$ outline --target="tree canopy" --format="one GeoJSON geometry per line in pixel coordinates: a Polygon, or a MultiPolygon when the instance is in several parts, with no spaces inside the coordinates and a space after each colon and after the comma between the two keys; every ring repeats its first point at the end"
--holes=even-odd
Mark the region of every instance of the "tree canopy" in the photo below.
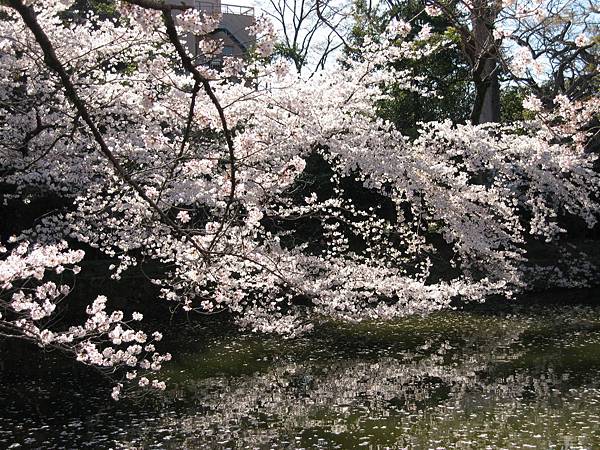
{"type": "Polygon", "coordinates": [[[115,278],[149,260],[162,267],[150,280],[175,310],[207,314],[228,311],[241,326],[256,331],[294,335],[309,331],[315,322],[327,318],[353,321],[430,312],[449,307],[454,300],[479,301],[493,294],[508,297],[540,280],[566,286],[584,285],[594,271],[585,261],[558,272],[528,262],[527,244],[532,241],[549,242],[565,234],[564,217],[576,217],[589,228],[597,224],[600,180],[587,144],[594,139],[600,102],[596,94],[574,99],[558,93],[550,107],[532,94],[521,105],[530,112],[526,119],[507,125],[463,123],[470,112],[460,98],[466,89],[453,36],[444,31],[448,20],[435,14],[415,27],[398,17],[400,9],[385,17],[377,37],[369,33],[355,37],[361,52],[347,51],[336,66],[304,77],[282,60],[270,60],[278,38],[271,23],[260,17],[250,31],[256,38],[252,56],[245,60],[220,54],[222,43],[212,34],[220,21],[189,6],[155,0],[115,1],[113,10],[90,11],[74,20],[72,2],[7,0],[1,8],[0,169],[6,189],[2,195],[5,210],[26,210],[34,199],[61,198],[27,226],[12,231],[0,248],[0,333],[61,349],[117,379],[112,397],[118,398],[128,385],[163,389],[165,384],[153,375],[170,356],[155,351],[160,331],[143,330],[142,315],[111,311],[107,297],[89,298],[82,323],[65,325],[55,321],[57,306],[69,292],[67,273],[76,274],[86,251],[111,260],[109,275],[115,278]],[[199,38],[205,56],[222,58],[222,70],[195,64],[187,44],[190,34],[199,38]],[[327,163],[317,183],[311,171],[319,161],[327,163]]]}

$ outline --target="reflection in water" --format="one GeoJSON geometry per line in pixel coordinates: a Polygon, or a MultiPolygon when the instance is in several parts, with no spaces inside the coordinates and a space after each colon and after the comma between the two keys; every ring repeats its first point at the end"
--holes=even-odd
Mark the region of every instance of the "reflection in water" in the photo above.
{"type": "Polygon", "coordinates": [[[387,324],[329,325],[304,339],[288,340],[251,336],[229,330],[196,329],[179,336],[184,353],[170,366],[171,390],[163,404],[141,407],[124,403],[101,408],[105,398],[100,397],[81,402],[69,396],[81,389],[76,385],[66,386],[62,404],[55,405],[50,417],[23,417],[23,404],[16,402],[0,418],[0,443],[50,447],[183,448],[449,448],[473,449],[490,448],[600,448],[600,308],[570,308],[547,310],[529,310],[501,316],[449,312],[387,324]]]}

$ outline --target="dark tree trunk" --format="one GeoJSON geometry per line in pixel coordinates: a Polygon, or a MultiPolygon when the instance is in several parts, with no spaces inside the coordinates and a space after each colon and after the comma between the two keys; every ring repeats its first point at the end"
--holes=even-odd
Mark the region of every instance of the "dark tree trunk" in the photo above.
{"type": "Polygon", "coordinates": [[[496,3],[485,0],[475,0],[473,4],[471,21],[472,25],[472,43],[468,47],[475,90],[475,98],[470,118],[473,124],[479,124],[489,122],[498,122],[500,118],[500,90],[497,71],[498,67],[497,49],[493,33],[494,22],[500,8],[496,3]]]}
{"type": "Polygon", "coordinates": [[[499,122],[501,109],[500,98],[500,88],[496,68],[496,61],[493,59],[488,59],[480,62],[486,66],[483,70],[484,74],[480,77],[474,77],[475,91],[475,97],[470,118],[472,124],[479,124],[491,122],[499,122]]]}

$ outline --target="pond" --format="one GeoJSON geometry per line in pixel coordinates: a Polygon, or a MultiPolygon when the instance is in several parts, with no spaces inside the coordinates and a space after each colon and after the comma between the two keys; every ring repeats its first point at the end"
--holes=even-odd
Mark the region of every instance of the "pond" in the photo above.
{"type": "Polygon", "coordinates": [[[600,306],[514,306],[501,312],[451,311],[387,323],[323,324],[309,335],[294,340],[244,333],[218,319],[178,328],[166,338],[175,355],[163,376],[170,378],[168,392],[160,400],[114,403],[108,397],[108,387],[82,367],[74,367],[52,354],[33,360],[17,351],[5,361],[0,389],[0,448],[116,448],[219,449],[224,448],[457,449],[511,448],[566,449],[600,449],[600,306]]]}

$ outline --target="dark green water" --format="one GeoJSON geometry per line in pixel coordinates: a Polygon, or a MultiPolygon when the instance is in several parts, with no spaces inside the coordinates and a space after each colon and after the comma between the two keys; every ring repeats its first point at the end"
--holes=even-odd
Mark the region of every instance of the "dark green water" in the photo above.
{"type": "Polygon", "coordinates": [[[219,448],[468,449],[536,448],[541,449],[600,449],[600,307],[579,306],[515,308],[507,313],[446,312],[423,318],[410,318],[392,323],[330,324],[320,326],[313,334],[294,340],[245,334],[228,325],[212,321],[203,326],[181,327],[165,340],[173,347],[174,358],[163,375],[170,378],[167,396],[158,402],[110,402],[107,387],[82,369],[66,364],[50,355],[36,361],[6,361],[0,389],[0,447],[12,448],[219,448]],[[45,372],[49,362],[55,372],[45,372]]]}

